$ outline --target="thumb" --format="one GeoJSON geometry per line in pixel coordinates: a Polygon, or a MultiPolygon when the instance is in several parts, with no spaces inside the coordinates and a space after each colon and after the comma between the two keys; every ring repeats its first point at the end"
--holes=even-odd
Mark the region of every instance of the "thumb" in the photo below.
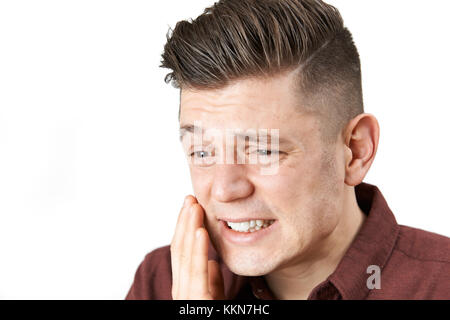
{"type": "Polygon", "coordinates": [[[209,260],[208,263],[208,281],[210,294],[211,294],[214,300],[224,300],[226,299],[224,289],[224,282],[220,267],[218,262],[214,260],[209,260]]]}

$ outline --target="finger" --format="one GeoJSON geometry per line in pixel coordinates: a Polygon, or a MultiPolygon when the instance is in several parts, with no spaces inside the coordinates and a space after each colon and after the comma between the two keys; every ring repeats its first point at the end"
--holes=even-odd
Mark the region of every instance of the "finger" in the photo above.
{"type": "Polygon", "coordinates": [[[213,298],[215,300],[219,299],[220,300],[224,300],[225,298],[224,287],[224,282],[222,273],[220,269],[220,266],[218,262],[214,260],[209,260],[208,263],[208,279],[209,291],[213,298]]]}
{"type": "Polygon", "coordinates": [[[178,291],[179,281],[179,257],[181,249],[180,243],[182,243],[187,223],[186,222],[189,217],[188,213],[190,208],[192,204],[196,202],[196,198],[190,195],[188,195],[185,199],[179,215],[178,217],[174,235],[170,247],[171,256],[172,278],[172,296],[174,297],[178,291]]]}
{"type": "Polygon", "coordinates": [[[199,299],[203,299],[207,296],[209,296],[208,279],[208,241],[209,241],[207,232],[205,228],[197,228],[195,234],[195,240],[192,253],[191,266],[191,273],[190,277],[191,281],[190,286],[190,292],[191,298],[199,299]]]}
{"type": "Polygon", "coordinates": [[[198,204],[192,204],[189,214],[189,220],[188,218],[186,229],[179,258],[179,277],[178,281],[179,285],[178,290],[179,295],[186,297],[188,296],[189,292],[191,268],[191,261],[194,242],[195,232],[196,229],[202,226],[203,222],[203,211],[202,207],[198,204]]]}
{"type": "Polygon", "coordinates": [[[177,221],[175,232],[170,246],[171,257],[172,277],[172,295],[174,299],[178,290],[179,274],[179,261],[180,243],[182,240],[182,236],[184,233],[184,229],[186,224],[187,216],[188,211],[192,203],[196,201],[195,197],[189,195],[185,197],[183,205],[178,216],[177,221]]]}
{"type": "Polygon", "coordinates": [[[182,207],[178,216],[174,236],[173,236],[171,244],[175,244],[175,245],[179,244],[182,239],[183,235],[183,232],[181,232],[185,227],[186,223],[185,223],[188,212],[192,204],[197,203],[197,202],[196,198],[191,195],[187,195],[189,196],[186,196],[182,207]]]}

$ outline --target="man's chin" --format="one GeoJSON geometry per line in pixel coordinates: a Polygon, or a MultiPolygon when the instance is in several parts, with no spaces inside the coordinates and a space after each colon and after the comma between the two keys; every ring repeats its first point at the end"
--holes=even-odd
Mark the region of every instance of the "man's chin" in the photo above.
{"type": "Polygon", "coordinates": [[[262,257],[256,256],[250,257],[244,256],[237,254],[231,254],[227,256],[222,257],[224,262],[230,270],[232,272],[237,275],[244,276],[262,276],[268,274],[273,271],[275,267],[273,265],[274,261],[269,260],[267,257],[262,257]]]}
{"type": "Polygon", "coordinates": [[[212,233],[211,241],[214,247],[224,263],[225,263],[230,271],[237,275],[246,276],[262,276],[271,273],[277,266],[276,257],[273,248],[253,248],[245,247],[241,248],[232,246],[220,240],[223,240],[216,237],[212,233]]]}

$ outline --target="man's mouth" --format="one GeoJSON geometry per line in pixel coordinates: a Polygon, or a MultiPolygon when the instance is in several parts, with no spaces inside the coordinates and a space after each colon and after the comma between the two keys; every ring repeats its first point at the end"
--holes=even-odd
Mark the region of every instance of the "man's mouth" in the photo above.
{"type": "Polygon", "coordinates": [[[254,246],[256,245],[265,238],[269,237],[278,229],[280,224],[278,220],[274,219],[261,219],[264,217],[257,217],[260,219],[255,219],[256,217],[231,218],[221,217],[219,219],[220,229],[219,233],[229,243],[240,246],[254,246]]]}
{"type": "Polygon", "coordinates": [[[272,219],[264,220],[257,219],[259,220],[251,220],[235,222],[228,221],[224,221],[228,227],[228,228],[238,232],[249,233],[255,232],[268,227],[276,221],[272,219]]]}

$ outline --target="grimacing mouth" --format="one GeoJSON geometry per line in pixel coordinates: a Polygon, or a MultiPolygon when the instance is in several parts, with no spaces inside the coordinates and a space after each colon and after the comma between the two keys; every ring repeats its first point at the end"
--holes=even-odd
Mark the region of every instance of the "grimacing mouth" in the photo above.
{"type": "Polygon", "coordinates": [[[219,219],[225,226],[227,228],[237,232],[250,233],[269,228],[277,220],[273,219],[251,219],[246,218],[242,219],[219,219]]]}

